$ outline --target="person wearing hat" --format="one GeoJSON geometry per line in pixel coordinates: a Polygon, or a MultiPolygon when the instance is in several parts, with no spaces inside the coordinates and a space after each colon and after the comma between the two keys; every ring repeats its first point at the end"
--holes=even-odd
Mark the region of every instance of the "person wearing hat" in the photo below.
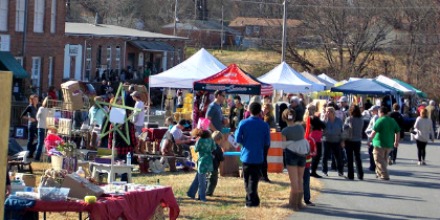
{"type": "Polygon", "coordinates": [[[339,100],[339,103],[341,111],[343,111],[345,114],[348,110],[349,108],[348,102],[348,98],[345,96],[341,96],[339,100]]]}
{"type": "MultiPolygon", "coordinates": [[[[380,107],[376,105],[373,105],[369,110],[371,114],[371,117],[368,125],[365,131],[365,132],[370,142],[370,138],[369,137],[373,130],[374,125],[378,118],[378,111],[380,107]]],[[[370,163],[369,170],[374,172],[376,168],[373,155],[373,146],[370,144],[368,144],[368,148],[369,158],[370,163]]]]}
{"type": "Polygon", "coordinates": [[[139,109],[139,110],[134,111],[133,114],[134,115],[132,121],[135,127],[135,129],[138,135],[142,133],[142,129],[144,126],[145,114],[144,107],[144,103],[141,99],[141,93],[137,91],[135,91],[130,94],[135,102],[134,108],[139,109]]]}

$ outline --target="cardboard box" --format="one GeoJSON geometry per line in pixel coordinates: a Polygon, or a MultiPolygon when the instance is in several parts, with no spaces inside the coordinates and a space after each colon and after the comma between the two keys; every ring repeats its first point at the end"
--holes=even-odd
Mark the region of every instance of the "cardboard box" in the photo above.
{"type": "Polygon", "coordinates": [[[65,187],[70,188],[69,197],[77,198],[80,199],[84,199],[85,196],[89,195],[93,195],[97,197],[101,196],[104,192],[99,186],[94,184],[90,182],[86,179],[76,174],[77,173],[73,173],[65,176],[64,181],[63,179],[62,187],[65,187]]]}
{"type": "Polygon", "coordinates": [[[31,174],[20,173],[16,173],[15,176],[16,177],[20,178],[21,179],[22,179],[26,186],[33,187],[37,186],[36,185],[36,179],[35,175],[31,174]]]}

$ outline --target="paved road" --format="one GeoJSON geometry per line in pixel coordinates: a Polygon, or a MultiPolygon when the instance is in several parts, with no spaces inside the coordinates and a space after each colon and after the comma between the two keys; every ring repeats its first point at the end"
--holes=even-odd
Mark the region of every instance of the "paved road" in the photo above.
{"type": "Polygon", "coordinates": [[[376,179],[373,172],[368,171],[368,162],[366,149],[364,143],[362,155],[365,159],[363,165],[365,172],[364,181],[349,181],[337,176],[337,172],[329,172],[329,177],[320,179],[324,185],[321,193],[315,200],[316,207],[308,207],[289,217],[288,219],[404,219],[440,219],[440,143],[428,144],[427,149],[426,166],[417,166],[417,149],[415,145],[408,142],[405,142],[400,145],[397,160],[395,165],[389,166],[391,181],[381,181],[376,179]]]}

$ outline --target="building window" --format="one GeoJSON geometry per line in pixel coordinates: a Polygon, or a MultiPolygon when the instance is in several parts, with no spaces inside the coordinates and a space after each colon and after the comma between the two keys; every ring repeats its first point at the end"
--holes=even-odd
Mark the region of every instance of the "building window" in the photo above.
{"type": "Polygon", "coordinates": [[[92,81],[91,77],[90,79],[91,73],[92,56],[92,50],[91,46],[88,46],[86,49],[86,53],[85,70],[85,79],[90,80],[88,81],[92,81]]]}
{"type": "Polygon", "coordinates": [[[106,52],[106,59],[107,69],[111,69],[111,55],[112,49],[111,51],[111,46],[108,46],[106,52]]]}
{"type": "Polygon", "coordinates": [[[31,77],[32,85],[33,87],[38,88],[40,85],[40,81],[41,63],[41,57],[32,57],[32,64],[31,77]]]}
{"type": "Polygon", "coordinates": [[[7,31],[8,17],[8,1],[10,0],[0,0],[0,31],[7,31]]]}
{"type": "Polygon", "coordinates": [[[53,61],[53,57],[49,57],[48,68],[48,86],[52,86],[54,84],[53,79],[53,67],[54,63],[53,61]]]}
{"type": "Polygon", "coordinates": [[[56,31],[56,2],[58,0],[52,0],[51,5],[51,16],[50,31],[51,33],[55,33],[56,31]]]}
{"type": "Polygon", "coordinates": [[[17,0],[16,5],[16,23],[15,28],[17,32],[22,32],[24,31],[24,27],[25,11],[25,0],[17,0]]]}
{"type": "Polygon", "coordinates": [[[46,2],[43,0],[35,0],[34,17],[34,32],[38,33],[42,33],[43,32],[44,16],[45,8],[44,4],[46,2]]]}
{"type": "Polygon", "coordinates": [[[116,48],[115,62],[116,60],[116,72],[119,73],[120,73],[121,67],[121,49],[118,45],[116,48]]]}
{"type": "Polygon", "coordinates": [[[246,36],[250,36],[252,33],[252,31],[253,27],[251,26],[246,26],[245,30],[245,34],[246,36]]]}
{"type": "Polygon", "coordinates": [[[21,66],[23,66],[23,57],[15,57],[15,59],[16,59],[18,63],[20,63],[21,66]]]}

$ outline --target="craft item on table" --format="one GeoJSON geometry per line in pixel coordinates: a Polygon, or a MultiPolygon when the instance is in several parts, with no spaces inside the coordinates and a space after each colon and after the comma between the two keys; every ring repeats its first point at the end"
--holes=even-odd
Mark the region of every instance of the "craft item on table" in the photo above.
{"type": "Polygon", "coordinates": [[[70,119],[65,118],[61,118],[60,120],[59,118],[59,123],[58,128],[59,126],[58,133],[68,135],[72,134],[71,133],[71,128],[72,120],[70,119]]]}
{"type": "Polygon", "coordinates": [[[40,187],[38,188],[39,194],[39,198],[44,201],[66,201],[70,190],[72,190],[70,188],[66,188],[62,187],[61,188],[57,187],[40,187]]]}
{"type": "Polygon", "coordinates": [[[64,104],[65,109],[70,110],[78,110],[84,108],[83,92],[82,92],[78,81],[69,81],[60,85],[63,93],[63,97],[65,102],[64,104]]]}
{"type": "Polygon", "coordinates": [[[82,177],[75,173],[71,173],[66,175],[62,183],[62,187],[65,187],[70,188],[69,197],[78,198],[83,198],[86,196],[94,196],[98,197],[102,195],[105,191],[100,187],[91,182],[87,179],[82,177]]]}

